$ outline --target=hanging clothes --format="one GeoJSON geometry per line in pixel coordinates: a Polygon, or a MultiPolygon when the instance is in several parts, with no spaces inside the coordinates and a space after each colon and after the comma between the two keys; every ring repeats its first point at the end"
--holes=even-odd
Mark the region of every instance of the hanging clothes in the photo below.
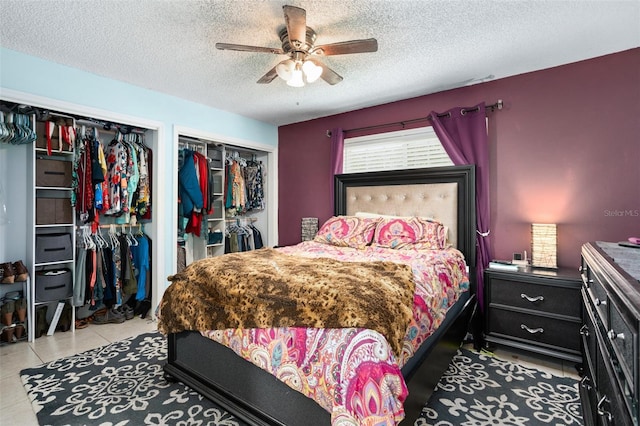
{"type": "Polygon", "coordinates": [[[245,181],[247,198],[246,203],[246,211],[259,210],[264,210],[266,206],[264,191],[262,162],[251,161],[248,161],[246,166],[243,170],[244,179],[245,181]]]}
{"type": "Polygon", "coordinates": [[[262,163],[254,160],[256,159],[247,160],[234,156],[227,157],[225,179],[225,188],[224,192],[225,206],[228,216],[233,216],[242,215],[255,210],[264,210],[266,206],[264,191],[263,170],[262,163]]]}
{"type": "Polygon", "coordinates": [[[187,218],[188,222],[185,228],[185,232],[192,233],[198,237],[202,234],[203,220],[203,215],[209,212],[204,208],[209,204],[208,193],[209,171],[207,158],[200,153],[187,149],[183,149],[183,163],[178,173],[179,187],[179,196],[182,207],[181,211],[183,217],[187,218]]]}
{"type": "Polygon", "coordinates": [[[145,299],[147,294],[146,288],[147,282],[147,276],[149,269],[150,254],[149,251],[149,243],[148,238],[144,235],[139,235],[135,237],[138,243],[137,245],[131,248],[133,263],[135,266],[135,273],[137,284],[135,295],[136,301],[141,301],[145,299]]]}
{"type": "Polygon", "coordinates": [[[124,143],[114,138],[109,144],[107,150],[108,154],[107,159],[109,190],[110,204],[110,209],[104,212],[107,215],[118,216],[122,214],[128,202],[128,192],[127,173],[128,157],[127,148],[124,143]]]}

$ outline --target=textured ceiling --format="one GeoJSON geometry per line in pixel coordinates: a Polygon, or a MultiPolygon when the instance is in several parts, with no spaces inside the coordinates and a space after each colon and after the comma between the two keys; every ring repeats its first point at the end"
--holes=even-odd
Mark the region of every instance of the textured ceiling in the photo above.
{"type": "Polygon", "coordinates": [[[0,46],[125,82],[278,125],[292,123],[504,77],[569,63],[640,46],[640,1],[547,1],[541,0],[525,1],[347,0],[276,1],[272,0],[38,0],[0,0],[0,46]],[[257,80],[285,57],[272,54],[216,50],[215,42],[223,42],[280,48],[277,32],[284,24],[282,7],[285,3],[307,9],[307,24],[318,32],[317,45],[355,39],[377,38],[379,46],[378,52],[325,57],[321,59],[345,79],[334,87],[321,80],[301,88],[291,88],[278,78],[268,85],[255,84],[257,80]]]}

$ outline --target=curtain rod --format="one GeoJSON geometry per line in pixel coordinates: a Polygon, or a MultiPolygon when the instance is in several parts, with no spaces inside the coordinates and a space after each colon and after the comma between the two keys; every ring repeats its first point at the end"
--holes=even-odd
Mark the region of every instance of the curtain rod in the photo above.
{"type": "MultiPolygon", "coordinates": [[[[351,129],[343,130],[343,133],[354,132],[358,131],[375,129],[399,125],[405,126],[406,124],[410,124],[423,121],[431,120],[431,115],[425,117],[402,121],[369,126],[351,129]]],[[[503,108],[504,105],[503,100],[499,99],[493,104],[485,106],[485,111],[488,110],[492,111],[504,109],[503,108]]],[[[471,109],[461,109],[462,116],[469,112],[478,112],[479,107],[471,109]]],[[[443,114],[439,114],[438,117],[445,117],[450,116],[450,113],[443,114]]],[[[326,133],[327,137],[331,137],[331,131],[327,129],[326,133]]]]}

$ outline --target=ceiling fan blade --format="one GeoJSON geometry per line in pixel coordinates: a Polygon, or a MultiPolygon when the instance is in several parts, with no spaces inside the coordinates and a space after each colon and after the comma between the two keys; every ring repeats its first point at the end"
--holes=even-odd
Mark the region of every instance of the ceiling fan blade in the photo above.
{"type": "Polygon", "coordinates": [[[306,12],[304,9],[293,6],[287,5],[283,6],[285,21],[287,29],[289,41],[291,46],[294,50],[299,50],[304,47],[306,40],[306,12]]]}
{"type": "Polygon", "coordinates": [[[216,43],[215,47],[220,50],[232,50],[236,51],[257,52],[264,53],[281,54],[285,54],[281,48],[274,48],[253,46],[236,44],[222,43],[216,43]]]}
{"type": "Polygon", "coordinates": [[[329,44],[316,46],[311,53],[325,56],[372,52],[376,52],[378,49],[377,39],[371,38],[370,39],[354,40],[329,44]]]}
{"type": "Polygon", "coordinates": [[[270,70],[257,81],[258,84],[267,84],[273,81],[277,76],[276,67],[274,67],[270,70]]]}
{"type": "Polygon", "coordinates": [[[343,77],[338,74],[333,70],[323,63],[313,58],[306,58],[316,65],[322,67],[323,71],[321,75],[321,78],[331,85],[335,85],[343,80],[343,77]]]}

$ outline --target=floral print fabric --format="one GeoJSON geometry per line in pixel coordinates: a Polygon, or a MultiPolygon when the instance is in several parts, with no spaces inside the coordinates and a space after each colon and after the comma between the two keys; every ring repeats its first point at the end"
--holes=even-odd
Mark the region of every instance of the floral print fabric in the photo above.
{"type": "Polygon", "coordinates": [[[375,331],[357,328],[327,329],[292,327],[286,328],[209,330],[202,334],[236,351],[240,356],[272,374],[292,388],[313,399],[331,414],[332,425],[394,425],[404,418],[403,403],[407,396],[407,389],[400,369],[441,323],[448,309],[469,286],[463,255],[455,249],[439,250],[392,250],[380,247],[367,247],[361,250],[312,241],[307,241],[297,245],[277,249],[293,256],[318,257],[330,257],[345,261],[389,261],[411,265],[416,285],[413,316],[406,333],[401,354],[396,357],[384,337],[375,331]]]}
{"type": "Polygon", "coordinates": [[[409,217],[407,218],[382,218],[377,225],[373,241],[374,245],[387,248],[396,249],[414,249],[418,250],[427,249],[437,250],[446,248],[446,227],[439,222],[417,217],[409,217]]]}
{"type": "Polygon", "coordinates": [[[372,218],[364,218],[353,216],[336,216],[329,219],[322,225],[314,239],[315,242],[325,243],[341,247],[349,247],[361,249],[370,244],[372,240],[378,219],[372,218]]]}

